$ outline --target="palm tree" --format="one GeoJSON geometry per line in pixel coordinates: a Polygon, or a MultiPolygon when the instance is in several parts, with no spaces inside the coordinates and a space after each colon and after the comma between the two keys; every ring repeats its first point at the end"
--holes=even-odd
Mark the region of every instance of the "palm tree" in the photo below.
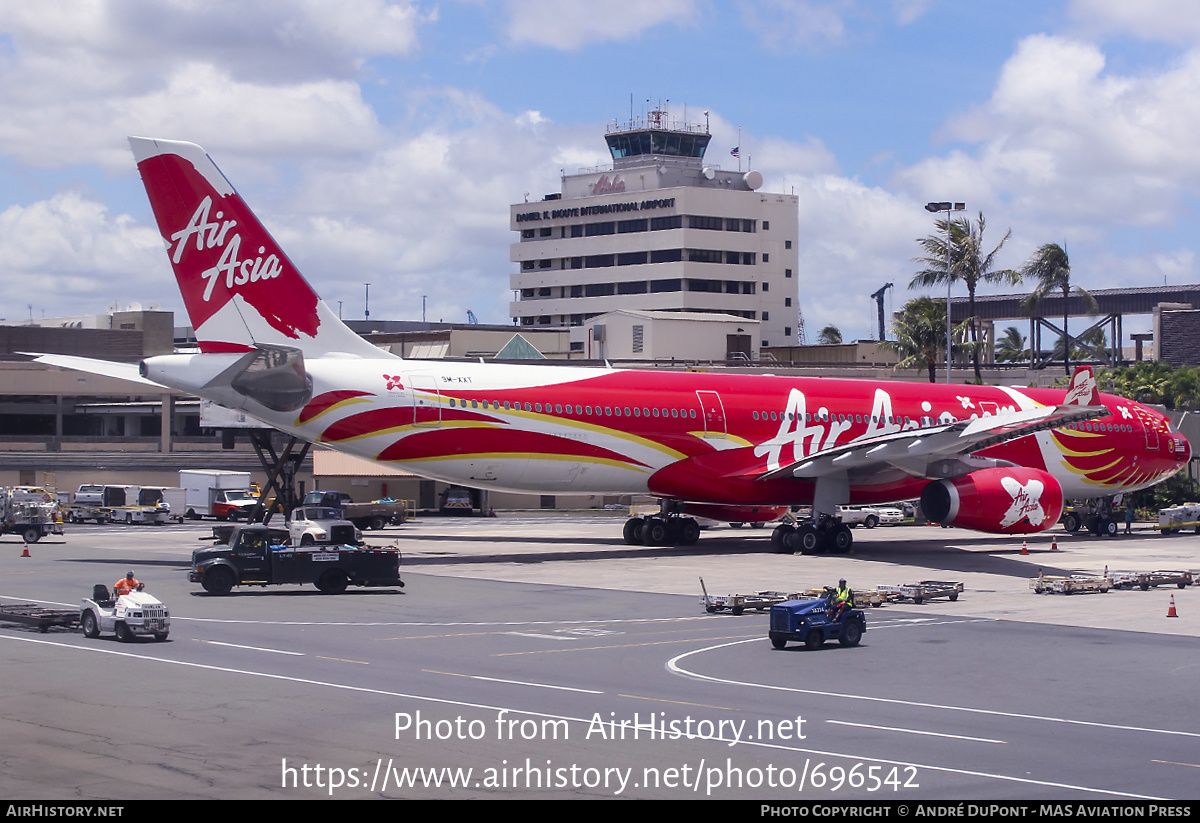
{"type": "Polygon", "coordinates": [[[824,327],[819,334],[817,340],[818,344],[823,344],[825,345],[842,343],[842,336],[839,328],[835,325],[830,324],[824,327]]]}
{"type": "MultiPolygon", "coordinates": [[[[881,348],[897,353],[900,358],[894,369],[927,368],[929,382],[936,382],[936,366],[944,357],[946,314],[946,301],[924,296],[909,301],[895,317],[892,329],[893,339],[878,342],[881,348]]],[[[963,321],[955,331],[960,334],[968,321],[963,321]]]]}
{"type": "Polygon", "coordinates": [[[997,359],[1003,362],[1019,362],[1029,359],[1030,352],[1026,345],[1026,339],[1015,326],[1009,326],[998,342],[996,352],[997,359]]]}
{"type": "Polygon", "coordinates": [[[983,252],[983,237],[987,221],[981,211],[975,224],[967,218],[949,221],[950,255],[948,272],[946,242],[947,220],[937,221],[938,233],[918,240],[927,255],[913,260],[927,266],[910,281],[909,289],[921,286],[947,285],[947,277],[951,283],[961,282],[966,285],[969,301],[969,324],[975,380],[981,381],[978,333],[975,318],[975,302],[976,290],[981,283],[1014,285],[1021,281],[1023,273],[1012,270],[993,270],[995,258],[1011,235],[1011,228],[990,253],[983,252]]]}
{"type": "MultiPolygon", "coordinates": [[[[1023,306],[1026,312],[1031,314],[1036,311],[1042,299],[1052,292],[1061,292],[1063,299],[1063,342],[1064,364],[1066,373],[1071,374],[1069,347],[1066,343],[1069,312],[1069,298],[1071,293],[1070,264],[1067,252],[1057,244],[1051,243],[1042,245],[1021,270],[1022,275],[1035,279],[1039,283],[1025,300],[1023,306]]],[[[1082,288],[1077,288],[1076,292],[1083,300],[1089,312],[1097,311],[1097,304],[1092,295],[1082,288]]]]}

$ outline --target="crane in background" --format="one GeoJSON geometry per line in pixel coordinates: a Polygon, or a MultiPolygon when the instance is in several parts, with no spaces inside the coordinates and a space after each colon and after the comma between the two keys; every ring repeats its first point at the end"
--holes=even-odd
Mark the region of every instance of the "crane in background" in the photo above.
{"type": "Polygon", "coordinates": [[[871,296],[877,303],[877,310],[879,334],[878,340],[882,341],[886,339],[885,330],[885,319],[884,296],[887,289],[893,288],[894,284],[889,282],[872,294],[871,296]]]}
{"type": "Polygon", "coordinates": [[[471,309],[467,308],[466,311],[469,324],[478,324],[478,320],[476,316],[471,309]]]}

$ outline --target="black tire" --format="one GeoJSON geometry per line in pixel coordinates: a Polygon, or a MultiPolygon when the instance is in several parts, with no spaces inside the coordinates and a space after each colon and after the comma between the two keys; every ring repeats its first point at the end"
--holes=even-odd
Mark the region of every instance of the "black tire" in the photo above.
{"type": "Polygon", "coordinates": [[[124,622],[118,622],[115,626],[115,631],[117,639],[120,642],[126,643],[134,641],[135,637],[133,633],[124,622]]]}
{"type": "Polygon", "coordinates": [[[371,519],[369,524],[370,530],[383,530],[386,525],[386,519],[380,516],[378,516],[371,519]]]}
{"type": "Polygon", "coordinates": [[[735,616],[739,616],[743,614],[744,608],[739,606],[731,607],[731,614],[735,616]]]}
{"type": "Polygon", "coordinates": [[[718,612],[718,607],[710,605],[706,607],[706,613],[712,614],[718,612]]]}
{"type": "Polygon", "coordinates": [[[169,633],[167,632],[163,632],[159,633],[155,633],[154,637],[157,642],[163,642],[167,640],[169,633]]]}
{"type": "Polygon", "coordinates": [[[1113,537],[1117,536],[1119,529],[1117,521],[1109,518],[1104,518],[1101,522],[1100,528],[1101,532],[1104,536],[1113,537]]]}
{"type": "Polygon", "coordinates": [[[744,522],[732,522],[728,524],[734,529],[739,529],[744,526],[744,522]]]}
{"type": "Polygon", "coordinates": [[[846,553],[850,551],[853,545],[854,539],[851,531],[844,525],[834,529],[833,533],[830,536],[830,544],[834,551],[838,553],[846,553]]]}
{"type": "Polygon", "coordinates": [[[323,573],[317,581],[315,585],[322,593],[329,594],[339,594],[345,591],[348,585],[349,581],[345,572],[339,569],[330,569],[323,573]]]}
{"type": "Polygon", "coordinates": [[[771,542],[776,552],[782,553],[794,551],[788,548],[787,540],[787,536],[794,531],[793,526],[786,524],[780,524],[773,529],[771,537],[771,542]]]}
{"type": "Polygon", "coordinates": [[[644,522],[642,518],[631,518],[624,524],[623,535],[624,541],[629,545],[642,545],[641,532],[644,522]]]}
{"type": "Polygon", "coordinates": [[[218,566],[207,571],[203,577],[202,585],[206,592],[215,596],[223,596],[229,594],[234,584],[234,576],[230,570],[222,566],[218,566]]]}
{"type": "Polygon", "coordinates": [[[1075,533],[1081,528],[1081,520],[1078,515],[1072,512],[1068,512],[1063,519],[1063,526],[1066,531],[1070,533],[1075,533]]]}
{"type": "Polygon", "coordinates": [[[868,529],[872,529],[876,527],[879,523],[879,519],[873,515],[869,515],[865,520],[863,525],[868,529]]]}
{"type": "Polygon", "coordinates": [[[99,626],[95,615],[91,610],[83,611],[81,618],[81,628],[86,638],[97,638],[100,634],[99,626]]]}
{"type": "Polygon", "coordinates": [[[687,518],[682,523],[680,527],[680,543],[683,545],[693,545],[698,542],[700,535],[700,527],[697,521],[691,518],[687,518]]]}
{"type": "Polygon", "coordinates": [[[949,594],[949,599],[952,603],[953,602],[957,601],[958,597],[958,592],[953,592],[949,594]]]}
{"type": "Polygon", "coordinates": [[[39,529],[30,527],[23,530],[22,534],[23,538],[26,543],[35,543],[41,538],[41,533],[39,529]]]}
{"type": "Polygon", "coordinates": [[[771,642],[773,646],[776,650],[781,650],[786,647],[787,641],[784,637],[772,636],[771,638],[771,642]]]}
{"type": "Polygon", "coordinates": [[[811,629],[805,637],[804,641],[805,647],[809,650],[813,650],[820,649],[824,644],[824,637],[822,632],[817,629],[811,629]]]}
{"type": "Polygon", "coordinates": [[[311,547],[315,545],[315,538],[310,534],[306,534],[301,536],[300,547],[311,547]]]}
{"type": "Polygon", "coordinates": [[[645,521],[642,528],[642,544],[649,546],[665,545],[668,541],[668,528],[666,523],[659,518],[652,518],[645,521]]]}
{"type": "Polygon", "coordinates": [[[765,527],[766,523],[761,521],[751,522],[751,528],[756,529],[760,529],[765,527]]]}
{"type": "Polygon", "coordinates": [[[845,626],[838,642],[843,646],[850,647],[857,646],[861,640],[862,636],[862,630],[860,625],[857,620],[851,619],[845,626]]]}
{"type": "Polygon", "coordinates": [[[806,524],[799,529],[798,533],[797,542],[801,553],[807,555],[812,554],[819,550],[821,542],[821,536],[812,524],[806,524]]]}

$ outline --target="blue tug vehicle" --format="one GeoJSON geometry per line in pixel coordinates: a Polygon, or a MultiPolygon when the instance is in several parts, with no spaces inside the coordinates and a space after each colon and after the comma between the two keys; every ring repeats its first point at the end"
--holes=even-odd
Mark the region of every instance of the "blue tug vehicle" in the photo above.
{"type": "Polygon", "coordinates": [[[826,641],[835,639],[843,646],[857,646],[867,628],[864,611],[852,607],[842,610],[841,615],[835,615],[839,610],[834,600],[834,588],[826,587],[823,596],[816,599],[790,600],[771,606],[769,637],[775,649],[783,649],[789,641],[801,642],[810,650],[820,648],[826,641]]]}

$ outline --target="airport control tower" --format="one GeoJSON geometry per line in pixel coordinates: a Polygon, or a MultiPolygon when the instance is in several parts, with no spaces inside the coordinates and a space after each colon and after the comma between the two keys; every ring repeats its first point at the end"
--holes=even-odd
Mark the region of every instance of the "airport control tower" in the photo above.
{"type": "Polygon", "coordinates": [[[520,235],[509,256],[519,269],[510,276],[514,297],[509,313],[521,327],[582,326],[590,317],[620,309],[733,314],[757,322],[761,346],[783,346],[796,341],[798,305],[797,272],[798,197],[761,192],[761,173],[726,170],[704,159],[712,137],[706,126],[673,121],[661,106],[639,119],[610,126],[605,134],[612,165],[562,176],[561,192],[510,206],[510,227],[520,235]]]}

